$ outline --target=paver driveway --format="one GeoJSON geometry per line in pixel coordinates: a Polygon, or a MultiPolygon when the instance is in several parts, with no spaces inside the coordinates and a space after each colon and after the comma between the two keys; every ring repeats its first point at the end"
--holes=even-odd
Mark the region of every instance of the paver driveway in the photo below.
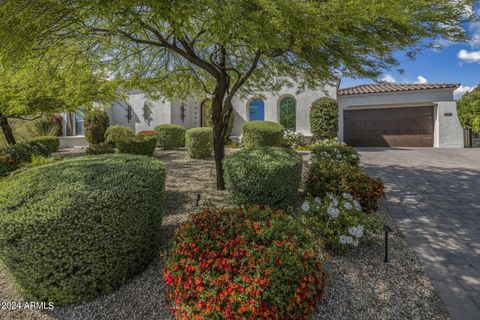
{"type": "Polygon", "coordinates": [[[387,186],[386,207],[394,218],[407,241],[414,251],[427,274],[441,297],[453,319],[480,319],[480,149],[397,148],[393,149],[369,148],[358,148],[369,173],[381,178],[387,186]]]}

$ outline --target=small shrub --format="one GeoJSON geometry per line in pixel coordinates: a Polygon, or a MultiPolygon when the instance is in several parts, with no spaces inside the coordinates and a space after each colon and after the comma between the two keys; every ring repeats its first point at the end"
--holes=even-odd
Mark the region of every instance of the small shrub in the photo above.
{"type": "Polygon", "coordinates": [[[0,188],[0,257],[21,294],[33,301],[47,301],[63,304],[92,299],[102,294],[110,292],[144,269],[158,253],[162,216],[165,204],[164,197],[165,168],[161,161],[149,158],[130,155],[106,155],[102,156],[71,158],[20,172],[13,177],[4,179],[0,188]]]}
{"type": "Polygon", "coordinates": [[[97,108],[95,108],[86,112],[84,121],[85,133],[85,138],[89,143],[94,144],[99,144],[105,142],[105,133],[109,125],[109,118],[106,112],[97,108]]]}
{"type": "Polygon", "coordinates": [[[315,310],[316,302],[321,299],[326,280],[317,252],[311,245],[312,240],[294,218],[287,214],[258,208],[246,209],[207,209],[197,214],[189,221],[179,227],[169,254],[164,273],[164,279],[169,287],[168,296],[172,304],[171,309],[176,319],[306,319],[308,315],[315,310]]]}
{"type": "Polygon", "coordinates": [[[360,161],[360,156],[358,152],[353,148],[343,143],[340,143],[337,138],[329,139],[316,142],[312,144],[310,148],[314,157],[330,159],[332,161],[344,161],[348,162],[352,166],[358,166],[360,161]]]}
{"type": "Polygon", "coordinates": [[[289,206],[294,206],[297,200],[297,194],[301,179],[302,163],[302,158],[298,153],[290,149],[274,147],[244,149],[226,156],[223,162],[225,184],[228,195],[231,202],[236,205],[253,204],[258,204],[270,206],[276,208],[285,208],[289,206]]]}
{"type": "Polygon", "coordinates": [[[105,143],[106,143],[114,147],[118,147],[118,143],[121,141],[126,140],[135,136],[134,131],[130,128],[124,126],[118,125],[113,125],[106,130],[105,135],[105,143]]]}
{"type": "Polygon", "coordinates": [[[205,128],[193,128],[186,131],[186,148],[187,152],[191,158],[196,158],[200,159],[210,157],[213,151],[213,128],[203,127],[205,128]]]}
{"type": "Polygon", "coordinates": [[[158,139],[158,146],[163,149],[168,150],[176,149],[185,146],[185,137],[186,129],[179,125],[171,124],[160,125],[155,127],[155,131],[158,139]]]}
{"type": "Polygon", "coordinates": [[[284,134],[284,139],[286,147],[292,148],[295,149],[299,147],[302,147],[306,145],[305,137],[302,133],[288,130],[286,130],[284,134]]]}
{"type": "Polygon", "coordinates": [[[17,166],[14,161],[8,154],[4,154],[0,153],[0,176],[3,176],[15,170],[16,170],[17,166]]]}
{"type": "Polygon", "coordinates": [[[41,117],[33,122],[33,126],[35,131],[35,134],[39,136],[60,136],[62,133],[62,117],[59,115],[51,115],[47,116],[41,117]]]}
{"type": "Polygon", "coordinates": [[[44,137],[39,137],[33,138],[27,141],[27,143],[38,143],[44,145],[47,149],[50,154],[51,154],[57,151],[59,147],[60,141],[59,143],[59,138],[55,136],[42,136],[44,137]]]}
{"type": "Polygon", "coordinates": [[[379,218],[375,215],[368,215],[362,212],[361,204],[348,193],[344,193],[340,196],[329,193],[323,199],[319,197],[309,198],[302,204],[301,209],[302,214],[301,218],[307,228],[320,238],[327,249],[338,252],[343,251],[351,247],[356,247],[367,236],[376,232],[379,230],[379,218]]]}
{"type": "Polygon", "coordinates": [[[118,149],[120,153],[125,153],[139,155],[153,156],[157,143],[157,139],[154,137],[133,137],[126,140],[120,141],[118,144],[118,149]]]}
{"type": "Polygon", "coordinates": [[[111,154],[115,153],[115,151],[113,147],[109,144],[105,144],[93,144],[89,146],[86,150],[86,154],[89,155],[96,155],[107,154],[111,154]]]}
{"type": "Polygon", "coordinates": [[[154,130],[143,130],[145,131],[141,131],[136,135],[140,137],[155,136],[155,134],[156,134],[154,130]]]}
{"type": "Polygon", "coordinates": [[[32,155],[38,155],[47,157],[51,154],[48,149],[45,145],[38,142],[32,141],[33,142],[18,143],[14,145],[10,145],[4,148],[1,153],[5,155],[8,155],[11,160],[17,165],[24,162],[30,162],[32,155]]]}
{"type": "Polygon", "coordinates": [[[328,97],[324,97],[317,100],[311,106],[309,115],[311,130],[315,138],[320,139],[329,139],[337,137],[338,125],[338,107],[337,102],[333,99],[328,97]]]}
{"type": "Polygon", "coordinates": [[[278,123],[266,121],[251,121],[244,124],[241,129],[242,133],[242,141],[246,148],[262,147],[277,146],[279,147],[284,146],[284,142],[283,138],[284,134],[284,127],[278,123]]]}
{"type": "Polygon", "coordinates": [[[311,195],[323,197],[328,193],[332,193],[338,195],[345,193],[351,194],[361,205],[365,212],[375,212],[378,208],[378,199],[383,196],[384,192],[383,184],[380,179],[370,177],[358,167],[352,167],[348,162],[336,162],[329,159],[318,158],[313,160],[308,171],[306,182],[306,189],[311,195]]]}

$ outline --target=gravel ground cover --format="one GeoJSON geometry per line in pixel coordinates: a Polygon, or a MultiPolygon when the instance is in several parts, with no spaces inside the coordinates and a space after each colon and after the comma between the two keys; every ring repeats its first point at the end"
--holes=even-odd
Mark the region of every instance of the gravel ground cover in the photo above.
{"type": "MultiPolygon", "coordinates": [[[[24,300],[17,295],[12,285],[7,279],[4,268],[0,265],[0,319],[20,319],[25,320],[36,319],[101,320],[172,319],[165,301],[165,286],[162,278],[163,258],[176,228],[198,209],[196,206],[197,194],[201,194],[200,205],[205,202],[219,206],[227,205],[225,192],[215,190],[215,171],[213,159],[199,160],[189,159],[185,151],[157,151],[157,157],[165,163],[167,168],[167,182],[166,186],[167,208],[162,230],[162,247],[157,259],[142,273],[113,293],[93,300],[64,307],[56,307],[52,310],[33,310],[24,308],[24,300]],[[22,305],[21,309],[11,310],[3,309],[8,302],[16,302],[22,305]]],[[[383,263],[383,234],[376,237],[371,244],[362,246],[356,251],[340,256],[331,257],[324,263],[331,275],[324,297],[312,319],[450,319],[446,310],[415,257],[398,231],[386,210],[382,208],[382,219],[395,230],[390,235],[390,263],[383,263]]],[[[304,160],[308,161],[307,154],[304,160]]]]}

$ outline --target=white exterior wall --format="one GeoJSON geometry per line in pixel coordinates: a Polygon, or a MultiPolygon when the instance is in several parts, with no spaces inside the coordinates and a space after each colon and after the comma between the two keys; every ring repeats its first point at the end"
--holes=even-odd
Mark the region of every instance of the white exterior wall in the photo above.
{"type": "Polygon", "coordinates": [[[426,90],[410,91],[394,93],[391,92],[387,93],[363,94],[356,95],[338,96],[339,114],[339,124],[338,137],[340,141],[344,141],[343,125],[344,127],[343,114],[343,110],[361,109],[384,108],[414,107],[421,106],[434,106],[434,147],[444,148],[445,147],[463,147],[463,132],[458,119],[456,109],[456,103],[453,99],[453,89],[433,89],[431,90],[426,90]],[[445,117],[444,113],[452,113],[452,117],[445,117]]]}

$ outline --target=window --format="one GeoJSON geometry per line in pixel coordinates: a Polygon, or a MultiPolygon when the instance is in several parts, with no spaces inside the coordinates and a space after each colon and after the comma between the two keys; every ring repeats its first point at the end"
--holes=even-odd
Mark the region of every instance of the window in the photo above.
{"type": "Polygon", "coordinates": [[[75,113],[75,135],[84,135],[84,115],[82,111],[78,110],[75,113]]]}
{"type": "Polygon", "coordinates": [[[255,99],[250,102],[249,107],[249,120],[252,121],[260,120],[263,121],[264,119],[264,101],[260,99],[255,99]]]}
{"type": "Polygon", "coordinates": [[[295,131],[296,131],[296,103],[294,98],[292,97],[284,97],[280,102],[280,123],[284,126],[286,130],[295,131]]]}

